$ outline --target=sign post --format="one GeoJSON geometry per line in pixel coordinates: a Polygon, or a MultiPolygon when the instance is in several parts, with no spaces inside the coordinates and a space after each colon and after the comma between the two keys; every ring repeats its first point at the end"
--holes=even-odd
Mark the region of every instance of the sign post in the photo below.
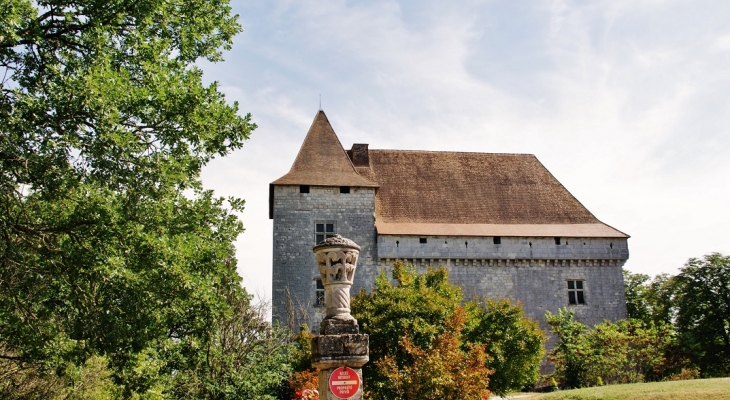
{"type": "Polygon", "coordinates": [[[353,283],[360,247],[351,240],[336,235],[317,244],[313,249],[317,260],[318,268],[325,290],[326,316],[320,325],[320,335],[312,338],[312,363],[319,371],[319,391],[321,400],[362,400],[362,366],[369,361],[369,335],[359,333],[359,327],[356,319],[350,315],[350,289],[353,283]]]}

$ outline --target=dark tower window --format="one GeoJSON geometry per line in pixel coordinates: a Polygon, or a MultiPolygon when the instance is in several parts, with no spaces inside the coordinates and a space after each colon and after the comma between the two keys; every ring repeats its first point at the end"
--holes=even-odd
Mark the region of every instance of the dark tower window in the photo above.
{"type": "Polygon", "coordinates": [[[419,238],[419,243],[423,244],[427,243],[427,238],[419,238]]]}
{"type": "Polygon", "coordinates": [[[555,245],[560,245],[561,243],[561,239],[560,237],[556,237],[554,238],[555,242],[555,245]]]}
{"type": "Polygon", "coordinates": [[[585,304],[584,287],[582,280],[568,280],[568,296],[569,304],[574,305],[581,304],[585,304]]]}
{"type": "Polygon", "coordinates": [[[494,237],[493,239],[493,243],[496,244],[501,244],[501,237],[494,237]]]}
{"type": "Polygon", "coordinates": [[[319,222],[319,221],[315,223],[315,243],[319,243],[327,238],[333,237],[335,234],[334,226],[334,222],[319,222]]]}
{"type": "Polygon", "coordinates": [[[350,186],[340,186],[340,193],[343,194],[349,194],[350,192],[350,186]]]}
{"type": "Polygon", "coordinates": [[[310,193],[310,186],[308,185],[300,185],[299,190],[300,193],[310,193]]]}

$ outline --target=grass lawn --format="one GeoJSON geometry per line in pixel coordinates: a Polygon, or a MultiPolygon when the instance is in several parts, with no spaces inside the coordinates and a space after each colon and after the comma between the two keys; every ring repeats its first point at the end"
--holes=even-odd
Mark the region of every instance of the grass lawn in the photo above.
{"type": "Polygon", "coordinates": [[[599,399],[614,400],[664,400],[673,399],[707,400],[730,399],[730,378],[719,378],[715,379],[705,379],[678,381],[615,385],[561,391],[543,394],[534,394],[526,396],[517,395],[511,398],[518,399],[541,400],[595,400],[599,399]]]}

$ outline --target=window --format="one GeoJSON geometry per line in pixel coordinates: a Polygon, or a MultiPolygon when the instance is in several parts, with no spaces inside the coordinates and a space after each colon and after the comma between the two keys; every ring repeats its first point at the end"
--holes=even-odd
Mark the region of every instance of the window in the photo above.
{"type": "Polygon", "coordinates": [[[340,193],[343,194],[349,194],[350,192],[350,186],[340,186],[340,193]]]}
{"type": "Polygon", "coordinates": [[[423,244],[427,243],[427,238],[419,238],[419,243],[423,244]]]}
{"type": "Polygon", "coordinates": [[[573,305],[580,304],[585,304],[584,287],[582,280],[568,280],[568,296],[569,304],[573,305]]]}
{"type": "Polygon", "coordinates": [[[493,239],[493,243],[496,244],[501,244],[501,237],[494,237],[493,239]]]}
{"type": "Polygon", "coordinates": [[[555,245],[560,245],[561,243],[561,239],[560,237],[556,237],[554,238],[555,242],[555,245]]]}
{"type": "Polygon", "coordinates": [[[315,243],[318,243],[326,239],[334,236],[335,234],[334,226],[334,222],[316,222],[315,227],[315,243]]]}
{"type": "Polygon", "coordinates": [[[321,279],[317,278],[316,280],[315,299],[315,307],[324,307],[325,305],[325,290],[321,279]]]}
{"type": "Polygon", "coordinates": [[[310,193],[310,189],[309,185],[300,185],[300,193],[310,193]]]}

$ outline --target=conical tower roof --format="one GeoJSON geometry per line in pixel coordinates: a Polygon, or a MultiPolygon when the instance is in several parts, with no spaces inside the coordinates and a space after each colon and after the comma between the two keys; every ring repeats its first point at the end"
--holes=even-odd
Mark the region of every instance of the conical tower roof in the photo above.
{"type": "Polygon", "coordinates": [[[297,185],[332,186],[378,187],[378,185],[358,174],[335,133],[324,112],[320,110],[315,117],[289,173],[271,183],[275,185],[297,185]]]}

